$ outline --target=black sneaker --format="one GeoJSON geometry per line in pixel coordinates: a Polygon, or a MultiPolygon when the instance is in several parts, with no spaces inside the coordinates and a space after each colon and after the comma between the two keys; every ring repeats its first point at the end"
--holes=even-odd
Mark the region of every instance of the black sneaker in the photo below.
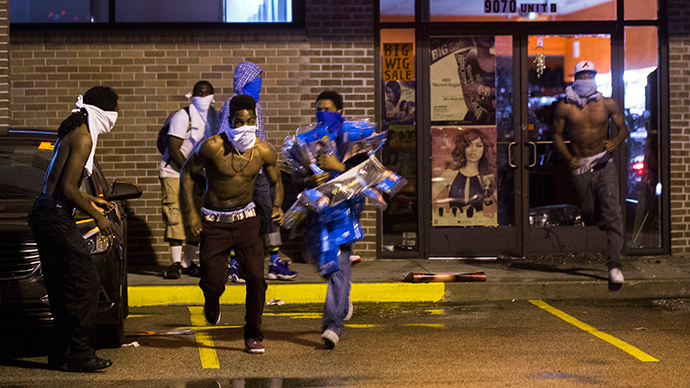
{"type": "Polygon", "coordinates": [[[182,268],[180,263],[179,262],[175,262],[168,268],[164,275],[165,280],[166,279],[179,279],[181,276],[181,270],[182,268]]]}
{"type": "Polygon", "coordinates": [[[189,267],[185,268],[182,268],[182,274],[184,274],[188,275],[192,277],[200,277],[200,267],[194,263],[192,263],[189,267]]]}
{"type": "Polygon", "coordinates": [[[106,368],[112,365],[112,362],[109,360],[103,359],[99,357],[95,357],[84,361],[73,361],[71,360],[66,362],[60,366],[60,370],[64,371],[73,372],[92,372],[97,370],[106,368]]]}
{"type": "Polygon", "coordinates": [[[221,311],[220,313],[219,297],[206,297],[204,308],[204,313],[206,320],[209,325],[217,325],[220,321],[221,311]]]}

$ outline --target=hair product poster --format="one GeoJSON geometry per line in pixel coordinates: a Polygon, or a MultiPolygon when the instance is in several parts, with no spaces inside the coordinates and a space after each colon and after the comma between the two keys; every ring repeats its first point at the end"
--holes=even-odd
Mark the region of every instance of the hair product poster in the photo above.
{"type": "Polygon", "coordinates": [[[496,126],[436,126],[431,128],[432,134],[432,226],[497,226],[497,209],[496,126]]]}
{"type": "Polygon", "coordinates": [[[477,37],[431,38],[431,67],[430,72],[431,122],[453,122],[458,124],[479,125],[495,125],[496,115],[496,54],[495,40],[494,36],[475,36],[477,37]]]}

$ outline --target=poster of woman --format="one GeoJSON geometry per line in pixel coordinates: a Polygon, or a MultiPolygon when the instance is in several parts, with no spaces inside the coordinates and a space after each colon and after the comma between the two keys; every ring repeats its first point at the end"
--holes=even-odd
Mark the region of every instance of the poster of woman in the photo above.
{"type": "Polygon", "coordinates": [[[451,127],[432,127],[432,226],[497,226],[496,146],[496,127],[486,126],[455,126],[451,127]]]}
{"type": "Polygon", "coordinates": [[[394,125],[414,125],[416,121],[415,81],[385,81],[385,101],[386,123],[394,125]]]}
{"type": "Polygon", "coordinates": [[[437,122],[452,122],[460,124],[477,125],[494,125],[496,118],[496,52],[495,39],[492,35],[460,38],[431,38],[431,120],[437,122]]]}

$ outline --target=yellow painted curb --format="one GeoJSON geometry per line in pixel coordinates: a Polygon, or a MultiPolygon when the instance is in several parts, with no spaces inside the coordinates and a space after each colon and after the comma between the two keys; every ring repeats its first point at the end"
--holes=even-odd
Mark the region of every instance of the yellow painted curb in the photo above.
{"type": "MultiPolygon", "coordinates": [[[[445,293],[445,284],[441,283],[353,283],[351,293],[352,302],[435,302],[443,300],[445,293]]],[[[128,293],[129,305],[133,307],[166,305],[175,304],[204,304],[204,298],[201,289],[196,285],[189,285],[185,286],[136,286],[128,287],[128,293]]],[[[277,299],[289,304],[324,303],[327,286],[324,282],[313,284],[269,284],[266,294],[266,300],[277,299]]],[[[242,304],[245,300],[245,285],[227,285],[220,300],[221,304],[242,304]]]]}

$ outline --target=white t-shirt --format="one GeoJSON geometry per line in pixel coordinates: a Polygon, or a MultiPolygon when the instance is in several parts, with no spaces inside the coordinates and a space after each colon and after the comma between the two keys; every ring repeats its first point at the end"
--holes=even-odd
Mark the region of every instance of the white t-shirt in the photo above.
{"type": "MultiPolygon", "coordinates": [[[[186,158],[199,143],[216,133],[218,128],[218,114],[212,106],[208,110],[206,117],[202,117],[193,104],[189,106],[190,115],[188,115],[184,109],[179,110],[171,119],[168,135],[183,139],[183,142],[180,148],[182,155],[186,158]],[[189,116],[191,116],[191,128],[189,125],[189,116]]],[[[159,166],[159,176],[164,178],[171,177],[179,178],[180,170],[181,166],[176,166],[169,157],[169,152],[167,148],[165,152],[162,156],[159,166]]]]}

